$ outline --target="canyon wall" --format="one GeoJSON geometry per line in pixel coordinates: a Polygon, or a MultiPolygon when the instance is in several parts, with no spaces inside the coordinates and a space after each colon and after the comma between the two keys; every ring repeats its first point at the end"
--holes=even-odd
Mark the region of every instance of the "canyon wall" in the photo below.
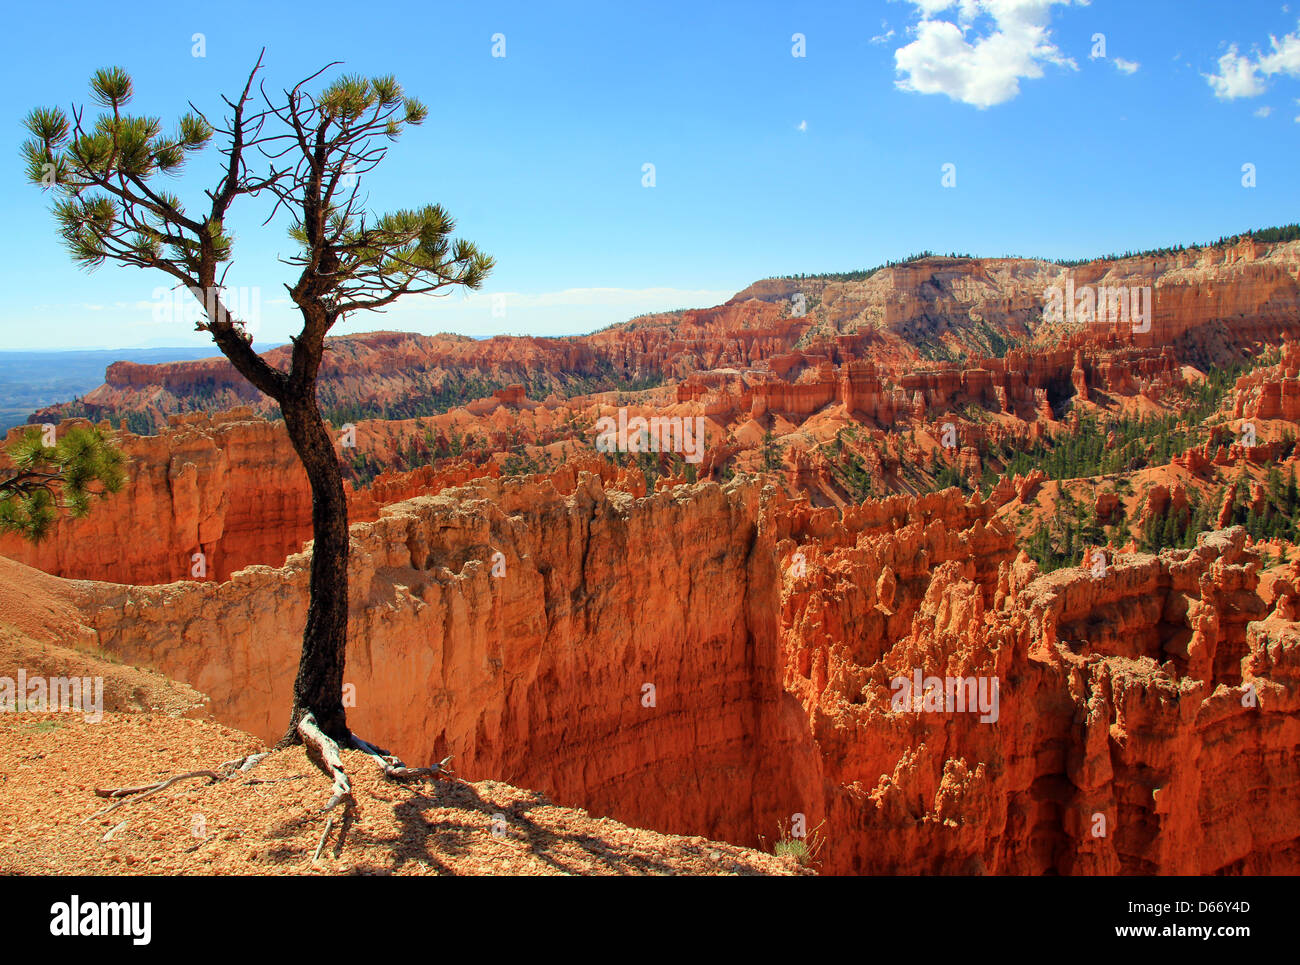
{"type": "MultiPolygon", "coordinates": [[[[1069,268],[1036,259],[923,258],[879,270],[864,280],[768,279],[751,286],[721,306],[644,316],[585,336],[558,338],[506,337],[477,340],[461,336],[383,332],[331,337],[322,363],[319,396],[323,407],[444,408],[513,384],[570,395],[640,382],[681,381],[700,371],[762,369],[778,384],[753,390],[768,408],[798,414],[855,390],[822,379],[817,386],[785,385],[782,357],[797,352],[841,366],[869,360],[915,404],[930,406],[966,402],[1034,409],[1034,391],[1070,384],[1075,353],[1080,351],[1088,385],[1105,387],[1160,376],[1171,368],[1161,355],[1172,346],[1175,360],[1204,364],[1240,357],[1240,350],[1284,333],[1300,335],[1300,241],[1266,245],[1243,239],[1239,244],[1159,255],[1095,261],[1069,268]],[[1047,289],[1067,283],[1082,287],[1151,288],[1154,305],[1147,324],[1043,324],[1047,289]],[[1033,347],[1017,358],[1006,352],[1016,343],[1033,347]],[[960,358],[969,362],[945,367],[934,360],[960,358]],[[790,300],[804,295],[803,310],[790,300]]],[[[158,425],[167,414],[247,405],[266,416],[276,406],[253,390],[223,357],[147,366],[123,361],[109,366],[105,383],[75,402],[49,407],[31,417],[37,423],[75,414],[97,418],[144,412],[158,425]]],[[[270,365],[287,368],[289,351],[284,346],[264,353],[270,365]]],[[[845,368],[838,376],[853,382],[853,372],[845,368]]]]}
{"type": "MultiPolygon", "coordinates": [[[[439,466],[383,475],[347,497],[353,525],[347,700],[354,729],[419,764],[452,754],[463,777],[503,779],[635,825],[755,844],[775,839],[797,814],[825,840],[822,869],[842,873],[1295,873],[1300,870],[1300,637],[1297,572],[1260,591],[1260,559],[1239,528],[1202,535],[1195,549],[1115,556],[1099,576],[1086,564],[1040,576],[996,509],[1044,484],[1042,470],[1000,481],[987,502],[951,491],[818,508],[751,481],[686,485],[676,466],[650,486],[639,468],[591,457],[587,428],[619,408],[708,419],[700,479],[742,450],[756,456],[771,414],[802,420],[838,403],[847,411],[809,421],[812,442],[838,439],[838,422],[909,423],[933,436],[932,415],[969,404],[1025,419],[992,420],[977,432],[1036,440],[1068,399],[1109,405],[1104,396],[1156,398],[1192,377],[1185,363],[1298,330],[1297,245],[1232,247],[1071,268],[1075,285],[1154,285],[1152,332],[1088,329],[1033,343],[1042,289],[1066,278],[1060,266],[1014,259],[924,259],[856,282],[768,280],[719,307],[651,316],[580,339],[466,339],[381,333],[332,339],[323,397],[350,405],[400,400],[468,371],[484,395],[434,418],[364,423],[361,454],[389,466],[410,447],[439,466]],[[931,707],[927,694],[899,701],[898,683],[916,675],[998,687],[995,708],[931,707]],[[616,390],[539,403],[526,395],[545,372],[589,391],[583,380],[676,379],[629,399],[616,390]],[[539,456],[559,471],[502,480],[497,458],[539,456]],[[968,352],[961,364],[920,358],[917,345],[968,352]],[[989,356],[978,344],[1015,338],[1032,345],[989,356]],[[808,316],[792,317],[785,299],[805,292],[808,316]]],[[[61,520],[41,545],[0,537],[0,553],[66,577],[99,647],[117,659],[153,667],[206,693],[221,720],[273,741],[285,726],[306,608],[311,493],[281,424],[260,418],[262,403],[220,416],[174,415],[156,437],[122,433],[129,493],[84,520],[61,520]],[[207,580],[187,580],[195,552],[204,554],[207,580]]],[[[168,410],[243,395],[219,360],[168,367],[116,365],[92,404],[168,410]]],[[[1286,343],[1279,364],[1237,382],[1234,419],[1295,420],[1299,355],[1286,343]]],[[[832,464],[805,440],[784,455],[795,480],[822,493],[832,490],[832,464]]],[[[1213,439],[1173,460],[1189,471],[1257,458],[1270,446],[1214,448],[1213,439]]],[[[901,467],[901,445],[861,455],[873,478],[901,467]]],[[[970,435],[957,459],[964,473],[980,468],[970,435]]]]}
{"type": "MultiPolygon", "coordinates": [[[[352,727],[413,761],[454,755],[458,774],[474,779],[497,777],[544,790],[600,814],[627,814],[643,826],[727,830],[748,840],[771,829],[754,825],[750,814],[782,815],[794,808],[793,774],[803,786],[815,770],[815,749],[800,739],[799,705],[781,689],[775,608],[767,604],[776,581],[772,556],[755,552],[759,494],[756,489],[678,489],[641,500],[603,487],[598,477],[584,472],[566,497],[550,485],[481,483],[385,508],[380,520],[353,526],[351,641],[346,682],[355,687],[352,727]],[[503,553],[504,576],[492,576],[495,552],[503,553]],[[697,566],[672,565],[689,556],[697,566]]],[[[200,681],[222,721],[272,740],[284,727],[304,618],[308,558],[296,555],[282,568],[252,567],[225,583],[135,587],[82,584],[89,615],[105,649],[121,658],[164,667],[177,679],[200,681]]]]}
{"type": "Polygon", "coordinates": [[[1045,305],[1047,288],[1073,283],[1076,289],[1151,287],[1154,309],[1145,330],[1134,330],[1133,325],[1086,325],[1097,338],[1115,337],[1138,348],[1160,348],[1184,338],[1196,330],[1212,326],[1232,341],[1272,340],[1281,329],[1294,329],[1300,309],[1300,242],[1269,244],[1244,239],[1235,244],[1152,255],[1096,260],[1070,267],[1036,259],[928,257],[879,270],[866,279],[803,278],[761,280],[738,294],[733,303],[753,298],[775,303],[788,302],[798,292],[814,306],[808,310],[809,322],[824,321],[823,336],[838,332],[839,344],[858,355],[863,344],[905,351],[885,335],[895,335],[914,344],[924,340],[973,349],[979,344],[971,338],[981,327],[1005,337],[1031,334],[1045,305]]]}
{"type": "Polygon", "coordinates": [[[1300,343],[1285,340],[1281,346],[1281,358],[1276,365],[1258,369],[1241,377],[1234,387],[1232,417],[1239,418],[1300,422],[1300,343]]]}
{"type": "MultiPolygon", "coordinates": [[[[117,437],[126,461],[127,480],[122,492],[93,503],[90,515],[80,519],[61,514],[43,540],[35,545],[17,534],[0,534],[0,554],[57,576],[133,584],[165,583],[199,576],[195,554],[202,554],[202,579],[226,580],[237,570],[254,563],[280,563],[312,537],[310,486],[282,422],[269,422],[243,408],[210,416],[202,413],[171,416],[169,426],[157,435],[141,436],[124,430],[117,437]]],[[[345,481],[351,520],[375,520],[381,505],[496,473],[496,465],[477,466],[451,461],[439,466],[379,475],[367,488],[356,491],[345,481]]],[[[83,420],[66,420],[57,428],[60,435],[71,426],[88,424],[83,420]]],[[[10,442],[25,430],[17,426],[8,433],[10,442]]]]}
{"type": "MultiPolygon", "coordinates": [[[[46,538],[34,545],[13,534],[0,535],[0,553],[55,575],[125,583],[155,583],[183,578],[194,572],[196,553],[203,553],[206,578],[223,579],[249,563],[281,560],[311,537],[311,498],[307,480],[282,424],[255,418],[248,410],[236,410],[211,418],[200,414],[174,417],[171,427],[155,437],[122,433],[118,440],[126,460],[127,480],[122,492],[93,503],[90,515],[83,519],[59,518],[46,538]]],[[[60,433],[79,421],[69,420],[59,426],[60,433]]]]}
{"type": "Polygon", "coordinates": [[[723,420],[747,414],[755,419],[769,412],[801,420],[834,401],[843,404],[849,414],[869,417],[883,427],[925,418],[933,412],[954,412],[961,406],[972,405],[996,412],[1013,413],[1030,421],[1055,418],[1046,402],[1059,403],[1072,396],[1088,402],[1092,390],[1120,396],[1159,397],[1164,390],[1185,385],[1178,361],[1169,349],[1139,349],[1087,335],[1073,335],[1051,351],[1010,350],[1004,358],[985,358],[971,364],[943,363],[919,367],[895,379],[886,375],[872,362],[851,357],[837,367],[822,355],[800,352],[770,357],[757,369],[720,378],[717,372],[693,373],[675,387],[677,401],[698,403],[706,414],[723,420]]]}
{"type": "MultiPolygon", "coordinates": [[[[499,384],[542,380],[560,387],[577,378],[616,374],[609,345],[589,345],[579,339],[500,336],[487,340],[446,334],[431,336],[416,333],[380,331],[328,338],[320,370],[319,398],[324,407],[344,404],[380,405],[435,393],[451,380],[470,379],[499,384]]],[[[107,367],[105,383],[81,399],[91,413],[150,409],[169,414],[197,409],[217,410],[245,404],[264,416],[278,411],[275,403],[252,387],[214,347],[214,358],[155,364],[116,362],[107,367]]],[[[287,371],[290,363],[290,348],[283,346],[261,353],[270,365],[287,371]]],[[[56,418],[69,407],[65,404],[43,410],[34,421],[56,418]]]]}
{"type": "MultiPolygon", "coordinates": [[[[1295,873],[1300,867],[1299,632],[1281,603],[1272,615],[1257,592],[1259,564],[1239,529],[1203,535],[1197,549],[1116,557],[1102,578],[1080,568],[1040,577],[988,504],[947,491],[917,498],[897,496],[840,511],[814,508],[752,483],[677,485],[641,499],[579,471],[561,479],[480,480],[384,508],[376,521],[354,524],[347,698],[356,731],[421,764],[451,754],[463,777],[504,779],[636,825],[754,844],[774,838],[798,812],[826,839],[822,870],[845,873],[1295,873]],[[998,716],[896,704],[893,681],[915,673],[999,680],[998,716]]],[[[220,719],[272,740],[285,726],[305,609],[308,557],[302,553],[280,567],[250,566],[225,582],[144,587],[75,583],[82,611],[104,650],[125,661],[150,665],[209,694],[220,719]]]]}

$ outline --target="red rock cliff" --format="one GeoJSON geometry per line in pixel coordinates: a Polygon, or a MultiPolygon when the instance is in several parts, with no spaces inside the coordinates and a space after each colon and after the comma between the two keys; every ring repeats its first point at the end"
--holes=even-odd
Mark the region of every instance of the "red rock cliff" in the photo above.
{"type": "MultiPolygon", "coordinates": [[[[353,726],[414,761],[454,754],[463,775],[509,779],[634,824],[755,844],[801,812],[828,837],[824,869],[836,872],[1142,873],[1295,872],[1300,869],[1297,625],[1270,616],[1256,592],[1258,564],[1239,529],[1204,536],[1198,549],[1117,558],[1103,578],[1078,569],[1039,578],[987,504],[962,502],[954,490],[917,499],[897,497],[840,511],[812,508],[751,484],[679,486],[637,499],[582,473],[566,493],[545,480],[484,481],[385,508],[377,521],[355,524],[348,683],[354,690],[353,726]],[[1000,681],[998,718],[895,706],[891,681],[916,673],[1000,681]]],[[[307,557],[299,554],[279,568],[252,567],[223,583],[136,587],[78,584],[83,610],[105,651],[160,669],[207,692],[222,719],[270,739],[284,727],[305,608],[307,557]]]]}
{"type": "MultiPolygon", "coordinates": [[[[203,553],[204,580],[227,580],[234,571],[255,563],[279,564],[312,537],[310,485],[281,422],[268,422],[245,408],[211,416],[200,413],[171,417],[169,427],[154,437],[121,433],[120,445],[127,458],[128,481],[122,492],[95,506],[89,516],[79,519],[62,516],[38,545],[13,534],[0,534],[0,554],[58,576],[137,584],[164,583],[196,577],[194,554],[203,553]]],[[[469,478],[496,473],[495,466],[474,467],[455,463],[436,470],[426,467],[410,472],[382,474],[360,492],[346,484],[351,520],[375,520],[381,505],[466,482],[469,478]]],[[[79,422],[69,419],[59,431],[79,422]]]]}

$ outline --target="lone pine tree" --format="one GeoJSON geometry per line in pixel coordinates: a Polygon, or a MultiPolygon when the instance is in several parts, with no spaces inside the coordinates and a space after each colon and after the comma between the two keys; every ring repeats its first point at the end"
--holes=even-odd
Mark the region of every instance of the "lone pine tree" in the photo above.
{"type": "Polygon", "coordinates": [[[222,98],[228,111],[218,127],[194,105],[166,132],[159,118],[126,113],[133,96],[132,78],[119,66],[99,70],[90,78],[91,97],[101,112],[91,121],[83,107],[35,109],[24,120],[31,137],[21,146],[29,180],[53,193],[57,229],[76,264],[90,270],[107,262],[160,271],[191,292],[203,308],[196,329],[210,334],[220,351],[252,385],[279,404],[291,442],[308,475],[312,494],[313,545],[308,610],[288,727],[282,745],[321,736],[375,750],[350,734],[342,699],[347,633],[349,531],[340,460],[317,402],[317,385],[328,334],[335,324],[356,312],[380,310],[406,295],[433,293],[459,286],[478,289],[494,262],[468,241],[451,238],[454,221],[438,204],[377,214],[367,211],[359,181],[378,166],[406,128],[424,122],[429,112],[391,77],[340,76],[313,94],[309,89],[334,63],[273,97],[262,82],[257,103],[251,94],[263,61],[260,57],[237,99],[222,98]],[[287,371],[272,365],[253,349],[247,321],[232,314],[224,286],[235,246],[226,226],[233,205],[245,195],[272,200],[265,224],[282,217],[299,249],[287,261],[298,273],[288,292],[302,319],[287,371]],[[220,176],[196,208],[190,208],[158,182],[215,141],[221,146],[220,176]]]}

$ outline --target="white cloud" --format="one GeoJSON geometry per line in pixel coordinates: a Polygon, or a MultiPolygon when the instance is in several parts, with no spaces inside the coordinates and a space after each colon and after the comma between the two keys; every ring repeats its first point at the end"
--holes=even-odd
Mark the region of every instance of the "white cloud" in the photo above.
{"type": "Polygon", "coordinates": [[[1236,46],[1232,45],[1219,60],[1219,70],[1217,74],[1209,74],[1203,75],[1214,91],[1216,97],[1225,100],[1257,96],[1263,93],[1265,89],[1257,74],[1257,66],[1247,57],[1239,55],[1236,46]]]}
{"type": "Polygon", "coordinates": [[[911,0],[921,18],[911,32],[916,39],[895,51],[896,70],[901,76],[895,85],[902,90],[923,94],[942,93],[953,99],[982,109],[1011,100],[1019,93],[1019,80],[1042,77],[1044,63],[1075,70],[1078,66],[1053,43],[1048,25],[1054,5],[1069,5],[1075,0],[911,0]],[[956,20],[933,18],[936,14],[956,8],[956,20]],[[978,29],[975,23],[983,18],[986,22],[978,29]]]}
{"type": "Polygon", "coordinates": [[[1116,57],[1113,61],[1116,68],[1123,73],[1131,75],[1139,69],[1140,63],[1134,61],[1130,61],[1120,57],[1116,57]]]}
{"type": "Polygon", "coordinates": [[[1261,118],[1266,118],[1271,114],[1272,110],[1271,106],[1263,106],[1254,111],[1254,116],[1261,118]]]}
{"type": "Polygon", "coordinates": [[[1259,63],[1260,71],[1269,76],[1281,73],[1294,77],[1300,76],[1300,28],[1294,33],[1285,35],[1279,43],[1277,37],[1269,36],[1273,52],[1261,58],[1259,63]]]}
{"type": "Polygon", "coordinates": [[[956,5],[957,0],[910,0],[917,8],[923,19],[927,19],[938,13],[950,8],[956,5]]]}
{"type": "Polygon", "coordinates": [[[1266,91],[1265,78],[1284,75],[1300,79],[1300,28],[1295,32],[1285,35],[1280,40],[1275,36],[1270,36],[1270,52],[1262,53],[1256,48],[1253,56],[1240,54],[1235,44],[1229,46],[1227,52],[1219,58],[1217,73],[1203,75],[1219,99],[1226,100],[1258,96],[1266,91]]]}
{"type": "Polygon", "coordinates": [[[807,121],[802,119],[801,122],[796,126],[796,130],[802,132],[806,132],[808,128],[807,121]]]}

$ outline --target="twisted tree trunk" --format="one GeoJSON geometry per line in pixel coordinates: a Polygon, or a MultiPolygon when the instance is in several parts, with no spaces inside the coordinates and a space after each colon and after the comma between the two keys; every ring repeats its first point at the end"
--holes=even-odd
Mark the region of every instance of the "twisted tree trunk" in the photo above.
{"type": "Polygon", "coordinates": [[[347,637],[349,532],[347,507],[341,468],[331,436],[323,421],[315,397],[314,382],[309,382],[307,391],[283,398],[280,403],[290,439],[308,475],[312,493],[313,545],[310,573],[310,597],[299,668],[294,687],[290,722],[281,746],[299,742],[298,724],[310,712],[322,732],[344,746],[350,737],[342,696],[347,637]]]}

